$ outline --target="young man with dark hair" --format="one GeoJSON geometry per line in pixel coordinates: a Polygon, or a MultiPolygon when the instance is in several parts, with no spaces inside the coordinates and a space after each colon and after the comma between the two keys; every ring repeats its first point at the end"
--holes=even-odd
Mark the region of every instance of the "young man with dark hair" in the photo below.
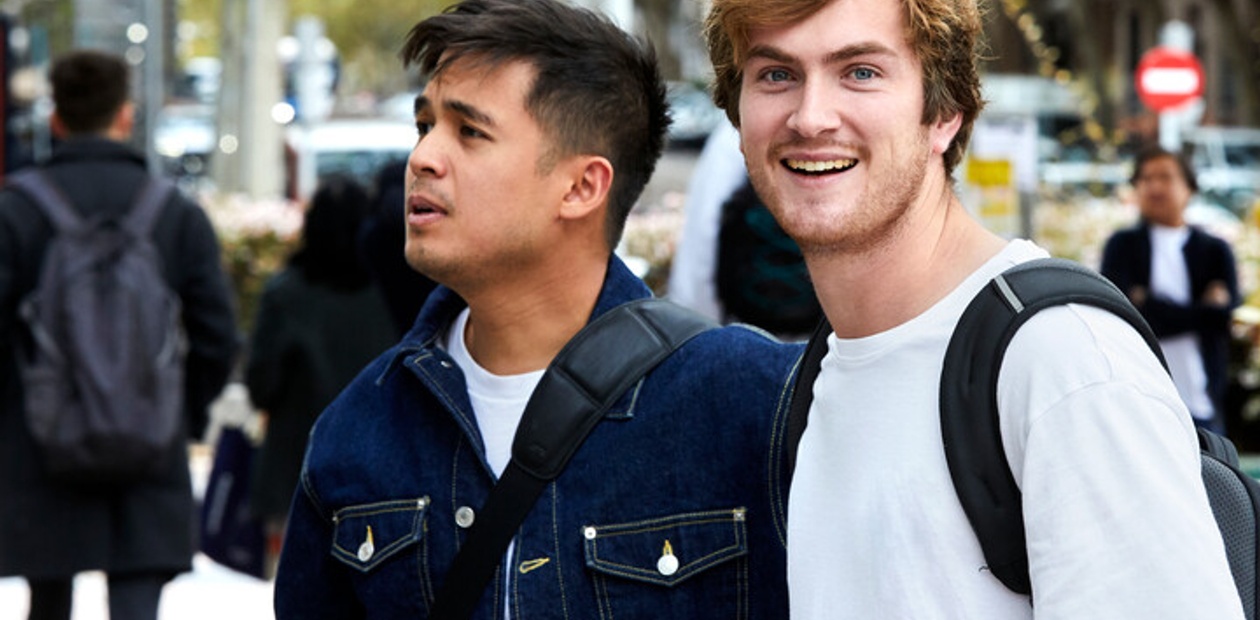
{"type": "MultiPolygon", "coordinates": [[[[43,467],[25,416],[16,355],[5,355],[0,376],[6,403],[0,411],[0,492],[0,575],[25,575],[31,587],[30,618],[70,618],[73,578],[79,571],[104,570],[108,577],[110,617],[116,620],[155,620],[162,586],[176,574],[190,570],[194,550],[193,499],[186,444],[179,442],[159,476],[111,486],[83,486],[54,481],[43,467]]],[[[127,146],[133,123],[133,106],[128,100],[128,68],[122,57],[95,51],[75,51],[57,59],[51,70],[54,109],[51,127],[63,140],[41,171],[84,218],[122,219],[149,178],[143,157],[127,146]]],[[[160,255],[165,279],[180,300],[183,326],[189,346],[186,360],[183,433],[199,438],[206,424],[208,406],[226,383],[238,346],[230,289],[220,261],[218,240],[202,208],[176,192],[161,208],[153,230],[153,241],[160,255]]],[[[31,338],[19,316],[19,304],[34,289],[54,231],[50,221],[25,193],[7,187],[0,195],[0,339],[6,352],[31,338]]]]}
{"type": "MultiPolygon", "coordinates": [[[[407,255],[409,264],[441,283],[402,342],[373,362],[321,416],[313,430],[276,581],[278,619],[428,618],[448,583],[453,560],[481,519],[487,496],[504,473],[525,405],[552,359],[585,325],[624,303],[651,295],[613,253],[628,215],[660,157],[669,120],[664,88],[651,50],[599,15],[552,0],[467,0],[415,26],[402,53],[430,76],[417,104],[418,141],[407,164],[407,255]]],[[[715,328],[692,338],[616,400],[563,470],[531,506],[484,591],[478,591],[474,618],[782,618],[787,613],[780,477],[772,448],[780,448],[785,399],[799,350],[742,327],[715,328]]]]}
{"type": "Polygon", "coordinates": [[[1195,174],[1185,158],[1158,147],[1142,151],[1135,160],[1132,178],[1141,218],[1135,226],[1114,232],[1105,245],[1100,271],[1127,294],[1157,334],[1172,377],[1196,424],[1224,435],[1224,405],[1228,379],[1228,355],[1232,311],[1241,303],[1234,255],[1227,242],[1185,222],[1185,211],[1198,188],[1195,174]]]}
{"type": "Polygon", "coordinates": [[[740,130],[742,149],[755,187],[776,218],[800,246],[830,326],[820,372],[812,386],[813,397],[790,485],[787,556],[793,619],[883,618],[1145,618],[1242,618],[1242,610],[1203,484],[1195,428],[1171,381],[1140,335],[1119,317],[1100,309],[1073,304],[1040,311],[1019,329],[1006,351],[996,391],[1002,444],[1021,497],[1032,597],[1016,594],[993,576],[955,490],[943,449],[939,388],[945,350],[966,305],[994,275],[1047,253],[1026,240],[1006,241],[984,229],[955,196],[950,173],[960,161],[981,103],[977,61],[982,22],[977,0],[714,0],[706,24],[718,100],[740,130]]]}

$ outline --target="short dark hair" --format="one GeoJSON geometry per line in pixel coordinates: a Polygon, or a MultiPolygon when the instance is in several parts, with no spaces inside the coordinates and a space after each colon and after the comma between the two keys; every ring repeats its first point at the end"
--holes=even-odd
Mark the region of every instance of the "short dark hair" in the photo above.
{"type": "Polygon", "coordinates": [[[300,245],[290,260],[290,264],[302,271],[308,281],[341,290],[356,290],[370,284],[370,275],[361,261],[356,246],[359,231],[368,215],[369,196],[366,188],[355,179],[343,174],[331,174],[321,178],[304,218],[300,245]]]}
{"type": "MultiPolygon", "coordinates": [[[[431,79],[460,58],[474,58],[493,67],[511,61],[528,61],[538,72],[526,100],[526,109],[552,141],[555,152],[546,154],[544,161],[577,154],[594,154],[608,158],[615,172],[609,198],[606,238],[611,249],[619,242],[628,214],[650,178],[663,149],[670,118],[665,89],[651,44],[628,35],[605,16],[555,0],[465,0],[413,26],[400,54],[405,64],[415,63],[431,79]]],[[[539,163],[545,170],[549,161],[539,163]]]]}
{"type": "Polygon", "coordinates": [[[1171,151],[1159,146],[1148,146],[1139,152],[1135,159],[1130,183],[1136,186],[1141,176],[1143,166],[1154,159],[1169,158],[1176,162],[1191,192],[1197,193],[1199,189],[1196,174],[1188,160],[1184,155],[1171,151]]]}
{"type": "Polygon", "coordinates": [[[55,60],[50,71],[50,76],[55,112],[67,130],[73,134],[87,134],[100,132],[108,128],[116,114],[128,100],[130,84],[129,67],[121,56],[97,50],[77,50],[66,53],[55,60]]]}

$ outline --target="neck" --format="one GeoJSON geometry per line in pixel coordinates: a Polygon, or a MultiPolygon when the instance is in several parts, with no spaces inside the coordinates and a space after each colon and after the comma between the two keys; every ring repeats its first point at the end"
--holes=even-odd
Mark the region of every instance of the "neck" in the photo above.
{"type": "Polygon", "coordinates": [[[903,226],[885,241],[858,254],[807,255],[806,260],[824,312],[838,337],[855,338],[876,334],[913,319],[946,296],[969,275],[1004,247],[1005,241],[982,227],[962,206],[947,185],[939,184],[936,191],[925,195],[904,216],[903,226]]]}
{"type": "Polygon", "coordinates": [[[490,287],[486,290],[467,293],[459,291],[469,305],[470,314],[465,338],[469,352],[479,365],[494,374],[509,375],[544,369],[561,349],[589,320],[603,286],[609,257],[605,254],[597,260],[571,260],[565,265],[553,265],[551,269],[535,269],[536,277],[518,273],[512,274],[512,282],[490,287]]]}

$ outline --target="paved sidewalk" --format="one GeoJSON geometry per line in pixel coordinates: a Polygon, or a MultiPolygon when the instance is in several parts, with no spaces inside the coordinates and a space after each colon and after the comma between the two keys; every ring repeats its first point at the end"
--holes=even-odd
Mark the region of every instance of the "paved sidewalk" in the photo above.
{"type": "MultiPolygon", "coordinates": [[[[272,584],[227,569],[199,554],[195,559],[193,572],[180,576],[168,584],[164,590],[159,616],[160,620],[220,620],[224,618],[235,620],[274,620],[272,609],[272,584]]],[[[108,616],[104,573],[92,572],[79,575],[76,579],[72,620],[106,620],[108,616]]],[[[16,578],[0,579],[0,620],[25,620],[29,607],[27,586],[23,580],[16,578]]]]}

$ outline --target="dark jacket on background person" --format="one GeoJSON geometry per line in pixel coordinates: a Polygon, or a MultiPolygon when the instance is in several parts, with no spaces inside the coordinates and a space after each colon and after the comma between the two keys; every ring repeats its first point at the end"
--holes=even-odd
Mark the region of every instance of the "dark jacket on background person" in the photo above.
{"type": "Polygon", "coordinates": [[[262,294],[246,371],[246,382],[252,404],[268,413],[265,440],[255,460],[250,505],[256,515],[281,520],[287,514],[297,483],[308,435],[316,417],[366,364],[397,341],[394,326],[376,285],[366,282],[355,290],[340,290],[311,282],[299,268],[288,267],[269,280],[262,294]]]}
{"type": "MultiPolygon", "coordinates": [[[[1208,387],[1218,420],[1225,416],[1225,396],[1229,381],[1228,364],[1232,311],[1240,302],[1235,259],[1228,243],[1194,226],[1189,226],[1189,235],[1182,251],[1189,276],[1191,305],[1187,306],[1171,303],[1148,294],[1144,302],[1136,306],[1159,338],[1191,333],[1198,335],[1208,387]],[[1231,302],[1227,307],[1207,305],[1201,301],[1208,286],[1213,281],[1223,282],[1229,290],[1231,302]]],[[[1142,221],[1136,226],[1118,231],[1111,236],[1105,246],[1100,272],[1127,294],[1135,286],[1150,289],[1152,250],[1149,225],[1142,221]]]]}
{"type": "MultiPolygon", "coordinates": [[[[738,326],[711,330],[692,339],[621,397],[594,429],[556,481],[548,485],[517,532],[508,585],[499,569],[473,617],[484,620],[500,617],[505,595],[516,618],[787,618],[784,517],[787,490],[781,466],[783,426],[800,346],[781,344],[756,331],[738,326]],[[669,552],[679,560],[675,570],[661,569],[658,561],[669,552]]],[[[467,305],[450,290],[440,286],[424,306],[414,328],[397,345],[373,362],[320,417],[312,433],[299,493],[295,497],[276,587],[277,619],[426,618],[457,548],[494,483],[462,372],[442,346],[450,324],[467,305]]],[[[614,256],[591,319],[628,300],[649,297],[650,290],[614,256]]]]}
{"type": "MultiPolygon", "coordinates": [[[[195,547],[193,500],[187,450],[174,451],[164,474],[152,480],[116,487],[83,487],[52,483],[46,478],[23,414],[23,398],[14,351],[24,328],[17,316],[18,303],[34,288],[53,230],[41,211],[17,191],[5,190],[0,193],[0,346],[6,353],[0,361],[0,383],[4,405],[0,412],[0,564],[0,576],[17,575],[39,578],[63,578],[84,570],[170,572],[189,571],[195,547]]],[[[180,298],[189,345],[186,375],[185,410],[188,436],[199,439],[207,423],[207,406],[220,393],[230,373],[238,343],[229,285],[222,268],[218,240],[203,209],[182,195],[175,195],[164,207],[153,232],[167,281],[180,298]]],[[[73,138],[60,145],[44,168],[79,212],[114,216],[124,213],[148,175],[143,158],[125,145],[101,138],[73,138]]]]}

